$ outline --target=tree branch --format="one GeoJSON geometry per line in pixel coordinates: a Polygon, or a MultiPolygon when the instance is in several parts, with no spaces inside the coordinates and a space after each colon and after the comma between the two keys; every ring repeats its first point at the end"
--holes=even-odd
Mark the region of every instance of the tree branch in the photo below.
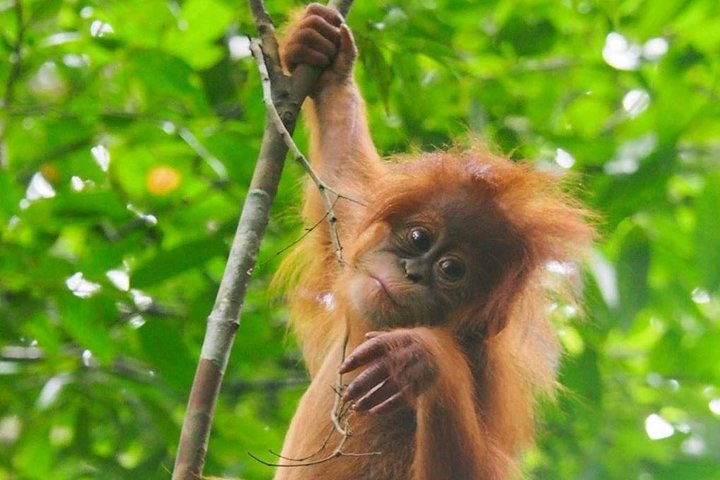
{"type": "MultiPolygon", "coordinates": [[[[288,148],[281,135],[275,127],[268,111],[262,144],[254,172],[213,309],[208,318],[205,336],[195,377],[191,390],[181,433],[172,480],[199,480],[202,475],[215,405],[236,332],[240,322],[240,312],[247,289],[247,285],[255,265],[260,244],[268,223],[270,208],[276,193],[284,161],[288,148]]],[[[316,68],[300,66],[294,73],[291,84],[289,76],[279,75],[273,79],[273,102],[287,132],[293,133],[300,107],[310,88],[317,80],[321,72],[316,68]]],[[[274,29],[267,27],[269,18],[261,0],[248,0],[262,34],[274,38],[274,29]]],[[[340,9],[341,14],[346,15],[351,5],[351,0],[331,0],[329,6],[340,9]]],[[[270,60],[273,70],[278,71],[280,63],[276,52],[265,51],[266,55],[274,57],[270,60]]]]}
{"type": "Polygon", "coordinates": [[[268,71],[270,78],[274,81],[279,77],[284,76],[281,67],[279,59],[279,49],[273,22],[265,8],[264,4],[262,0],[249,0],[250,5],[258,32],[259,37],[264,47],[264,50],[267,57],[264,63],[268,64],[268,71]]]}
{"type": "Polygon", "coordinates": [[[250,48],[256,60],[261,77],[263,92],[263,99],[272,122],[296,160],[300,163],[316,186],[324,205],[329,228],[330,238],[338,261],[343,265],[342,250],[337,229],[337,218],[333,209],[336,199],[342,197],[320,179],[311,166],[309,162],[296,145],[283,123],[272,100],[272,85],[268,71],[264,61],[263,51],[255,41],[251,39],[250,48]],[[330,192],[336,196],[335,200],[330,198],[330,192]]]}

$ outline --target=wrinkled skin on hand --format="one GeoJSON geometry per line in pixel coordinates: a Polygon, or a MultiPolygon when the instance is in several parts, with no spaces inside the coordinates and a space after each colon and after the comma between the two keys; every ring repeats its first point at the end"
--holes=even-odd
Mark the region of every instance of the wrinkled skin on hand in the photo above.
{"type": "Polygon", "coordinates": [[[314,2],[308,6],[302,19],[292,27],[285,42],[281,43],[280,55],[283,66],[291,73],[300,64],[306,64],[317,67],[326,67],[314,89],[310,93],[311,97],[317,95],[325,86],[335,83],[339,83],[351,79],[355,60],[357,56],[357,51],[352,34],[341,15],[335,10],[314,2]]]}
{"type": "Polygon", "coordinates": [[[366,367],[349,385],[343,395],[343,401],[353,402],[353,408],[360,412],[367,411],[372,414],[387,414],[406,406],[413,406],[417,398],[430,387],[436,377],[436,368],[431,354],[426,348],[421,339],[413,329],[400,329],[387,332],[369,332],[366,336],[366,340],[355,349],[345,360],[339,369],[340,373],[348,373],[362,367],[366,367]]]}

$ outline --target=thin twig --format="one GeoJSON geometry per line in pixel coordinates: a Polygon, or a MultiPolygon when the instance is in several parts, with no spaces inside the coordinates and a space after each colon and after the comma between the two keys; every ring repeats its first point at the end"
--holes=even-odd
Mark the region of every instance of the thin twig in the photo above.
{"type": "Polygon", "coordinates": [[[228,181],[228,174],[227,170],[220,160],[207,149],[188,128],[182,126],[178,128],[178,135],[189,147],[193,149],[198,156],[206,162],[219,178],[222,181],[228,181]]]}
{"type": "MultiPolygon", "coordinates": [[[[351,456],[355,457],[381,455],[380,451],[366,452],[344,452],[343,448],[347,441],[352,435],[349,425],[353,413],[346,403],[342,401],[343,385],[342,374],[337,373],[336,386],[331,387],[336,395],[331,413],[331,422],[333,426],[322,443],[315,451],[301,458],[286,457],[271,450],[269,452],[279,458],[294,463],[274,463],[263,460],[248,451],[248,455],[255,460],[267,466],[276,467],[304,467],[320,464],[342,456],[351,456]],[[341,435],[338,443],[331,453],[321,458],[314,460],[309,460],[320,454],[327,446],[334,433],[341,435]]],[[[349,340],[349,327],[346,330],[341,349],[340,362],[344,361],[349,340]]]]}
{"type": "MultiPolygon", "coordinates": [[[[263,0],[249,0],[267,58],[257,41],[251,38],[250,47],[257,64],[261,79],[263,97],[269,120],[284,143],[308,174],[317,188],[326,212],[322,220],[327,219],[330,237],[336,257],[341,265],[345,265],[342,255],[342,248],[337,231],[337,218],[334,211],[334,206],[341,197],[362,204],[362,203],[339,194],[322,181],[314,171],[306,158],[295,144],[279,113],[274,101],[274,94],[299,107],[311,83],[317,79],[319,71],[310,67],[306,72],[299,68],[292,77],[285,76],[279,66],[278,46],[271,19],[264,7],[263,0]],[[289,90],[284,90],[282,85],[286,85],[289,80],[291,85],[289,90]],[[282,86],[275,85],[273,81],[278,81],[282,86]]],[[[248,452],[248,456],[265,465],[276,467],[302,467],[320,464],[342,456],[360,456],[379,455],[379,452],[356,453],[343,451],[344,446],[351,435],[349,424],[353,413],[342,399],[344,388],[342,374],[338,373],[334,388],[335,398],[330,417],[333,428],[316,451],[300,459],[294,459],[270,452],[280,458],[295,463],[287,464],[267,462],[248,452]],[[340,436],[338,443],[331,453],[325,457],[315,460],[309,460],[320,454],[327,446],[336,431],[340,436]]],[[[339,9],[342,15],[346,15],[353,0],[331,0],[329,6],[339,9]]],[[[349,326],[347,323],[340,353],[340,365],[344,361],[349,341],[349,326]]],[[[318,223],[309,230],[317,227],[318,223]]]]}
{"type": "Polygon", "coordinates": [[[320,454],[327,446],[334,432],[336,430],[332,427],[328,429],[328,432],[325,437],[319,448],[318,448],[310,454],[300,458],[296,458],[286,457],[280,454],[273,451],[274,450],[269,450],[270,453],[281,459],[293,462],[302,462],[307,461],[316,456],[320,454]]]}
{"type": "MultiPolygon", "coordinates": [[[[269,264],[273,260],[285,252],[299,243],[304,239],[317,228],[320,224],[324,222],[328,216],[328,212],[324,212],[326,213],[315,223],[309,227],[305,228],[305,230],[302,235],[294,240],[289,244],[282,248],[276,252],[269,258],[260,264],[258,268],[263,268],[269,264]]],[[[340,197],[337,198],[333,204],[333,207],[337,202],[340,197]]]]}
{"type": "Polygon", "coordinates": [[[272,463],[261,459],[250,452],[246,453],[255,460],[269,467],[306,467],[321,464],[340,457],[356,457],[380,455],[383,453],[378,451],[368,452],[346,452],[342,450],[350,435],[343,435],[336,448],[328,455],[319,459],[310,461],[303,461],[291,464],[272,463]]]}
{"type": "Polygon", "coordinates": [[[263,63],[267,63],[269,77],[274,80],[279,76],[283,74],[279,61],[280,57],[279,52],[279,48],[273,22],[265,7],[263,0],[249,0],[250,5],[259,36],[267,54],[267,60],[263,63]]]}
{"type": "Polygon", "coordinates": [[[256,60],[260,74],[263,92],[263,99],[271,120],[296,160],[301,164],[317,188],[324,205],[329,226],[330,237],[335,254],[340,264],[344,265],[342,254],[342,248],[337,230],[337,218],[333,208],[334,202],[328,193],[334,194],[337,198],[342,197],[320,179],[311,166],[309,162],[296,145],[283,123],[272,100],[272,93],[270,77],[265,62],[262,50],[257,42],[253,39],[250,43],[251,50],[256,60]]]}
{"type": "MultiPolygon", "coordinates": [[[[331,419],[337,431],[345,437],[350,436],[349,430],[347,428],[340,425],[340,421],[343,410],[344,402],[342,401],[343,385],[343,375],[338,371],[336,381],[337,390],[335,392],[335,396],[333,408],[331,412],[331,419]]],[[[346,327],[345,334],[341,348],[340,361],[339,366],[345,361],[347,347],[349,339],[349,328],[346,327]]]]}
{"type": "MultiPolygon", "coordinates": [[[[317,188],[325,208],[331,241],[337,258],[341,265],[345,264],[342,255],[342,248],[337,231],[337,218],[334,212],[334,205],[341,196],[322,181],[314,171],[308,160],[301,152],[284,126],[272,100],[272,94],[271,81],[264,61],[264,57],[261,47],[255,40],[251,38],[250,47],[256,60],[261,77],[263,90],[263,100],[269,113],[270,118],[295,158],[304,168],[317,188]],[[336,198],[331,200],[329,193],[335,194],[336,198]]],[[[348,427],[349,422],[346,416],[344,424],[340,424],[344,416],[348,412],[342,399],[343,381],[342,374],[338,373],[334,390],[335,394],[333,407],[330,413],[331,420],[336,430],[341,436],[341,441],[333,453],[324,460],[327,460],[341,454],[342,447],[351,434],[348,427]]],[[[349,329],[346,328],[339,359],[341,365],[344,360],[349,339],[349,329]]],[[[305,465],[318,463],[314,461],[302,463],[305,465]]],[[[324,444],[318,451],[322,451],[324,444]]],[[[312,458],[315,454],[305,458],[312,458]]]]}

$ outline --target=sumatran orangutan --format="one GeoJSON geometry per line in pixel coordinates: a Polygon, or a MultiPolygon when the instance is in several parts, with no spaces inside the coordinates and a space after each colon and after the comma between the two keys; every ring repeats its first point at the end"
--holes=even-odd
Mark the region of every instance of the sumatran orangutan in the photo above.
{"type": "MultiPolygon", "coordinates": [[[[550,296],[557,298],[557,285],[548,281],[548,262],[573,262],[587,247],[594,233],[584,220],[588,216],[561,189],[554,175],[494,156],[482,148],[420,154],[382,162],[371,140],[363,101],[352,76],[356,48],[350,31],[336,11],[314,3],[294,22],[281,46],[282,65],[291,73],[301,62],[325,69],[311,92],[306,110],[311,136],[310,158],[317,175],[342,196],[335,204],[336,226],[344,256],[344,265],[336,259],[328,229],[318,225],[285,263],[281,276],[289,288],[292,325],[300,340],[312,381],[291,423],[279,463],[292,466],[278,468],[275,479],[467,480],[504,479],[518,474],[517,453],[533,441],[534,395],[554,390],[559,347],[547,318],[550,296]],[[339,396],[342,401],[340,429],[330,421],[339,396]]],[[[317,224],[327,213],[315,186],[308,186],[304,213],[309,224],[317,224]]]]}

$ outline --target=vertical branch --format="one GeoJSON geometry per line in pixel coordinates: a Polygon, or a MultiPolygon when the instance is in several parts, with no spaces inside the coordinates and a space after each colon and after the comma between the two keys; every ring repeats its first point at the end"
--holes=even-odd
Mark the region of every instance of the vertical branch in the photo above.
{"type": "Polygon", "coordinates": [[[299,149],[293,140],[290,133],[285,128],[272,100],[272,83],[264,59],[263,51],[255,40],[251,40],[250,48],[256,60],[261,78],[264,102],[270,118],[274,126],[282,137],[296,161],[300,163],[317,188],[324,205],[331,240],[335,254],[340,264],[344,264],[342,256],[342,248],[337,230],[337,217],[334,211],[335,200],[342,197],[320,179],[309,162],[299,149]],[[330,198],[330,192],[335,195],[336,199],[330,198]]]}
{"type": "Polygon", "coordinates": [[[266,9],[262,0],[249,0],[251,9],[258,32],[258,35],[263,45],[264,52],[267,56],[264,62],[267,66],[270,78],[274,81],[283,74],[279,60],[279,49],[274,26],[271,18],[266,9]]]}
{"type": "Polygon", "coordinates": [[[344,18],[348,14],[354,0],[332,0],[328,5],[338,10],[344,18]]]}
{"type": "MultiPolygon", "coordinates": [[[[240,324],[240,313],[250,277],[255,266],[261,240],[267,227],[271,205],[276,193],[284,161],[288,148],[281,135],[274,126],[268,111],[261,148],[225,270],[213,308],[208,318],[201,354],[189,398],[180,438],[172,480],[197,480],[201,478],[205,460],[214,410],[236,332],[240,324]]],[[[273,79],[273,99],[287,132],[293,132],[301,104],[311,86],[316,82],[322,70],[310,67],[295,69],[292,86],[288,77],[280,75],[273,79]]],[[[275,46],[265,53],[271,67],[271,72],[279,73],[280,64],[277,52],[274,28],[261,0],[248,0],[264,40],[275,46]]],[[[340,5],[345,16],[351,4],[350,0],[331,0],[330,6],[340,5]]]]}
{"type": "Polygon", "coordinates": [[[15,15],[17,31],[12,53],[10,59],[12,65],[5,82],[5,88],[3,96],[0,100],[0,127],[0,169],[7,167],[7,155],[5,141],[6,131],[10,108],[14,99],[15,86],[22,69],[22,47],[24,42],[26,25],[24,21],[24,12],[21,0],[15,0],[15,15]]]}

